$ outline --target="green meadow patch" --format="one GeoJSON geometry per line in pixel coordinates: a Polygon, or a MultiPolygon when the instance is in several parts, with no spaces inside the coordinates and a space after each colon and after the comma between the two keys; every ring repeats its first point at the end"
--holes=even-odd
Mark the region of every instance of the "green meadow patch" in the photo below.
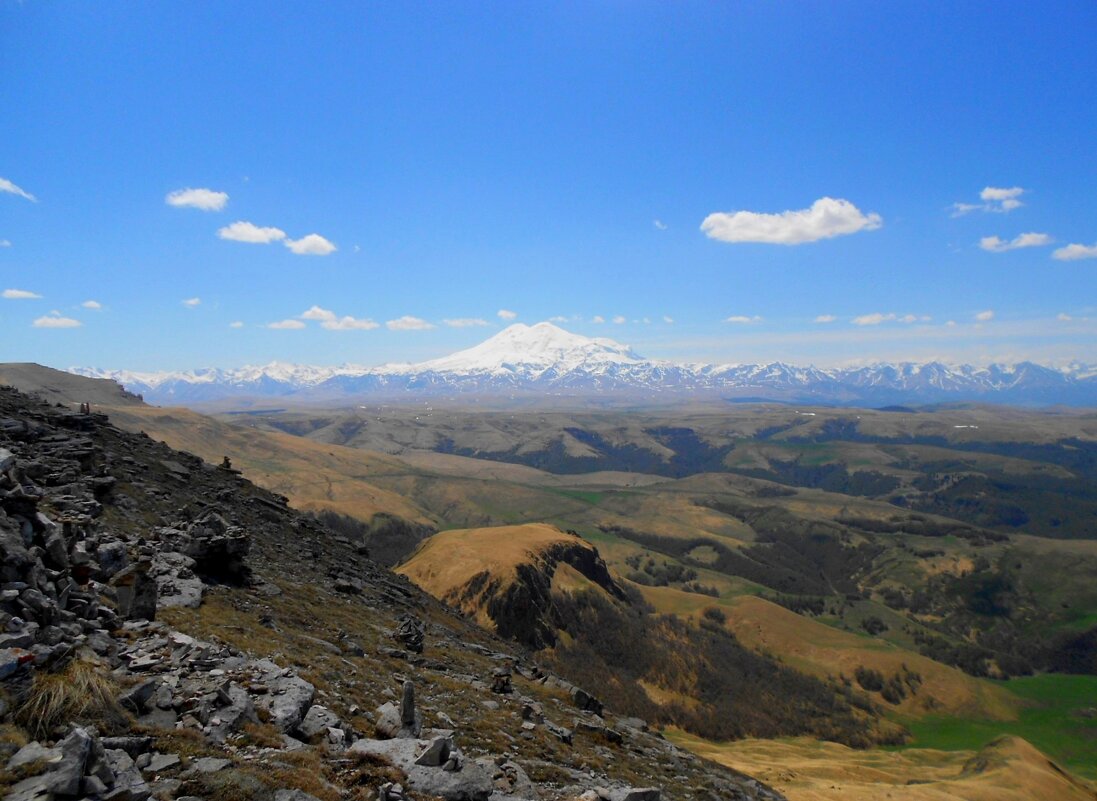
{"type": "Polygon", "coordinates": [[[1050,757],[1089,779],[1097,779],[1097,676],[1086,675],[1045,674],[1037,676],[1018,678],[998,683],[1026,702],[1015,721],[995,721],[931,716],[920,719],[902,721],[913,735],[908,747],[948,750],[977,750],[999,735],[1010,734],[1024,738],[1050,757]]]}

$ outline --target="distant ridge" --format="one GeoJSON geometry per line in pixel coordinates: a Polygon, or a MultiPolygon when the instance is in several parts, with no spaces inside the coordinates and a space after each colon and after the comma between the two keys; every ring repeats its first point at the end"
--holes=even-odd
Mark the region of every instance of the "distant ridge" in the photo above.
{"type": "Polygon", "coordinates": [[[69,371],[82,376],[112,379],[152,403],[194,403],[233,398],[290,398],[302,401],[331,401],[370,397],[382,398],[553,395],[577,398],[612,396],[667,402],[681,396],[857,405],[885,405],[975,401],[1036,405],[1097,405],[1097,367],[1077,364],[1062,370],[1025,361],[1014,365],[993,364],[985,367],[907,362],[851,368],[798,367],[779,362],[767,364],[681,364],[643,358],[627,346],[606,338],[586,338],[544,321],[535,325],[514,324],[476,346],[445,357],[416,364],[390,364],[372,368],[349,365],[334,367],[301,366],[276,362],[260,367],[149,373],[77,367],[69,371]]]}

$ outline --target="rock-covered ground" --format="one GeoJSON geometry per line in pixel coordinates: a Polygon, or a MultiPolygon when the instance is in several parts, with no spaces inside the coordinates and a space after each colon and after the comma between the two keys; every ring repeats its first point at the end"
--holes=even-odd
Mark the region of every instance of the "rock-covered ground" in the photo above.
{"type": "Polygon", "coordinates": [[[0,795],[12,799],[176,799],[310,801],[427,799],[776,799],[781,797],[751,779],[678,750],[638,720],[616,717],[597,700],[598,688],[576,688],[369,559],[368,555],[225,466],[213,466],[145,437],[122,432],[101,415],[46,404],[6,387],[0,390],[0,795]]]}

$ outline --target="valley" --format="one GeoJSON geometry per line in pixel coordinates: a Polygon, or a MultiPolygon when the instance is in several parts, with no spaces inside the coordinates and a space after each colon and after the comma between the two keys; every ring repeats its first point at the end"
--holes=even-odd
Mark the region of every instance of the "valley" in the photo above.
{"type": "MultiPolygon", "coordinates": [[[[1058,706],[1026,694],[1024,676],[1036,672],[1051,692],[1072,673],[1094,673],[1093,629],[1097,606],[1097,552],[1092,513],[1081,503],[1054,526],[1047,515],[1047,498],[1072,499],[1073,488],[1092,479],[1089,449],[1097,421],[1086,412],[1031,412],[981,407],[896,412],[767,406],[657,413],[485,412],[422,406],[204,416],[173,409],[115,410],[120,421],[215,461],[229,449],[234,463],[307,508],[330,510],[366,523],[386,514],[415,525],[382,545],[391,564],[406,561],[431,531],[472,530],[439,554],[470,548],[478,529],[541,524],[576,533],[596,547],[617,582],[652,618],[685,621],[694,632],[718,627],[751,653],[772,655],[800,675],[812,677],[848,710],[850,730],[823,736],[855,744],[902,742],[896,755],[943,747],[968,760],[998,734],[1017,733],[1083,778],[1097,779],[1097,725],[1082,698],[1058,706]],[[958,480],[980,487],[977,504],[945,503],[958,480]],[[1027,522],[1001,513],[1002,506],[1019,507],[1027,522]],[[1044,707],[1037,730],[1021,723],[1044,707]],[[1048,493],[1031,499],[1031,483],[1048,493]]],[[[696,713],[697,682],[706,678],[648,664],[635,666],[636,685],[606,696],[669,726],[676,721],[716,735],[696,713]]],[[[539,652],[560,669],[590,671],[609,688],[622,664],[605,643],[603,655],[580,642],[587,633],[548,618],[558,643],[539,652]]],[[[542,609],[570,609],[561,599],[578,597],[602,627],[623,625],[604,589],[568,568],[550,577],[542,609]]],[[[498,626],[483,598],[467,594],[458,606],[483,623],[498,626]]],[[[757,720],[729,736],[757,735],[775,724],[757,720]]],[[[378,535],[367,526],[356,532],[367,543],[378,535]]],[[[433,558],[423,549],[407,568],[433,558]]],[[[544,637],[526,643],[544,649],[544,637]]]]}
{"type": "Polygon", "coordinates": [[[936,782],[962,798],[961,788],[1001,784],[1002,772],[969,772],[964,766],[1000,735],[1018,736],[1025,743],[993,750],[1007,777],[1031,762],[1024,749],[1036,747],[1083,781],[1097,780],[1097,718],[1090,716],[1097,613],[1097,547],[1091,510],[1072,493],[1092,480],[1096,417],[1084,411],[1036,411],[975,407],[889,411],[767,405],[633,411],[489,411],[429,404],[208,415],[129,402],[106,408],[114,422],[217,464],[227,455],[234,467],[308,511],[476,622],[535,651],[540,659],[578,683],[597,686],[605,703],[658,725],[690,749],[741,770],[781,776],[781,764],[797,764],[797,782],[777,785],[793,799],[830,798],[820,787],[840,772],[856,775],[873,759],[894,777],[893,798],[921,799],[936,782]],[[951,753],[952,775],[916,768],[934,748],[951,753]],[[1070,508],[1052,526],[1049,503],[1057,498],[1070,508]],[[904,796],[906,781],[931,782],[904,796]]]}

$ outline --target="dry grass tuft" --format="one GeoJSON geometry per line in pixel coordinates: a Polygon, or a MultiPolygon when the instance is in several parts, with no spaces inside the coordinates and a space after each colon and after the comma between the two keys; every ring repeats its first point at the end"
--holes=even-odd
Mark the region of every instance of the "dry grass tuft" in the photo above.
{"type": "Polygon", "coordinates": [[[337,787],[330,783],[326,774],[327,766],[317,749],[307,748],[278,755],[278,761],[264,766],[264,778],[272,787],[281,788],[298,789],[323,801],[341,801],[341,795],[337,787]]]}
{"type": "Polygon", "coordinates": [[[108,733],[121,730],[132,721],[116,700],[120,688],[100,662],[77,658],[59,673],[36,673],[29,695],[16,709],[14,719],[35,739],[45,738],[59,726],[72,722],[95,724],[102,731],[108,733]]]}
{"type": "Polygon", "coordinates": [[[231,768],[217,772],[200,775],[186,782],[181,789],[192,795],[196,795],[209,801],[259,801],[270,797],[270,787],[251,769],[240,769],[231,768]]]}
{"type": "Polygon", "coordinates": [[[0,751],[4,752],[11,751],[12,753],[28,743],[29,739],[23,730],[10,724],[0,724],[0,751]]]}
{"type": "Polygon", "coordinates": [[[246,723],[242,730],[243,738],[241,744],[270,748],[282,748],[284,744],[281,730],[268,723],[246,723]]]}
{"type": "Polygon", "coordinates": [[[350,789],[350,795],[353,801],[375,801],[378,787],[386,783],[405,783],[407,775],[380,756],[368,754],[354,755],[353,764],[340,772],[338,778],[342,784],[350,789]]]}
{"type": "Polygon", "coordinates": [[[153,737],[155,750],[165,753],[175,753],[186,759],[194,759],[209,756],[224,756],[220,750],[212,746],[198,730],[188,728],[174,729],[166,729],[149,726],[137,726],[133,731],[153,737]]]}

